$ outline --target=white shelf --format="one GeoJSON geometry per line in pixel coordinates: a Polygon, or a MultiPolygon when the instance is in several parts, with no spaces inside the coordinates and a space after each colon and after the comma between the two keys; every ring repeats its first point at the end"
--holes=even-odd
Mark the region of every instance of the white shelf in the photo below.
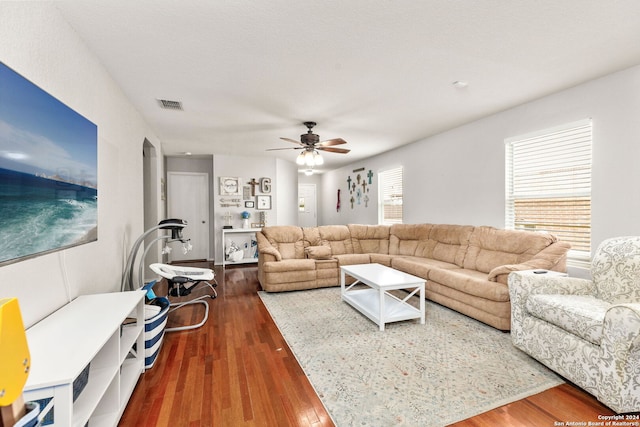
{"type": "MultiPolygon", "coordinates": [[[[27,330],[27,336],[31,357],[31,371],[24,389],[25,400],[53,399],[53,426],[85,426],[88,421],[91,426],[115,426],[122,414],[135,385],[144,368],[144,353],[128,357],[134,345],[139,349],[144,348],[144,291],[127,292],[81,296],[27,330]],[[73,401],[73,383],[89,364],[89,373],[86,385],[75,401],[73,401]],[[129,317],[135,318],[135,323],[122,327],[123,322],[129,317]]],[[[50,411],[42,411],[42,418],[50,411]]]]}
{"type": "MultiPolygon", "coordinates": [[[[380,311],[380,291],[373,289],[359,289],[344,293],[341,298],[351,305],[375,323],[379,325],[382,321],[380,311]]],[[[384,298],[384,305],[385,311],[383,315],[384,319],[384,323],[394,322],[412,319],[420,319],[422,314],[419,309],[405,303],[401,300],[390,294],[383,292],[384,298]]]]}
{"type": "Polygon", "coordinates": [[[243,258],[242,260],[236,261],[227,260],[223,263],[226,265],[235,264],[237,264],[255,263],[259,260],[256,258],[243,258]]]}
{"type": "MultiPolygon", "coordinates": [[[[252,228],[244,229],[222,229],[222,243],[223,257],[222,266],[228,265],[239,264],[258,263],[258,257],[246,257],[238,261],[234,261],[227,259],[226,255],[227,241],[228,235],[239,235],[243,234],[252,235],[252,239],[255,240],[255,233],[261,230],[260,228],[252,228]]],[[[257,252],[257,244],[255,249],[257,252]]]]}

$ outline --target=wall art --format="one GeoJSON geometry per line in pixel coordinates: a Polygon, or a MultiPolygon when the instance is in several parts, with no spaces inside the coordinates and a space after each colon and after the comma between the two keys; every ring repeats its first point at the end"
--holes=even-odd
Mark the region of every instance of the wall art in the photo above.
{"type": "Polygon", "coordinates": [[[219,188],[219,193],[221,196],[234,195],[239,195],[240,187],[240,177],[220,177],[219,188]]]}
{"type": "Polygon", "coordinates": [[[0,192],[3,201],[0,205],[0,241],[4,243],[0,255],[0,266],[97,240],[98,196],[97,167],[97,126],[93,123],[5,65],[0,62],[0,192]]]}
{"type": "Polygon", "coordinates": [[[264,210],[270,210],[271,208],[271,196],[265,195],[258,195],[257,198],[257,209],[264,210]]]}

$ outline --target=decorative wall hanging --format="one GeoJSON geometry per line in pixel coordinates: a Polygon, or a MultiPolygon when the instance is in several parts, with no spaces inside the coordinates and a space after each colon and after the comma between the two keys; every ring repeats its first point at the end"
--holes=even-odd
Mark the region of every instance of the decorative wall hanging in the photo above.
{"type": "Polygon", "coordinates": [[[220,200],[220,206],[223,207],[240,207],[241,203],[241,199],[237,198],[221,197],[220,200]]]}
{"type": "Polygon", "coordinates": [[[340,197],[341,195],[341,191],[339,188],[337,191],[337,204],[336,208],[338,213],[340,211],[341,203],[340,197]]]}
{"type": "Polygon", "coordinates": [[[239,195],[240,187],[240,177],[220,177],[220,186],[219,193],[221,196],[234,195],[239,195]]]}
{"type": "Polygon", "coordinates": [[[264,210],[270,210],[271,208],[271,196],[265,195],[258,195],[257,198],[257,209],[264,210]]]}
{"type": "Polygon", "coordinates": [[[0,266],[97,240],[98,206],[97,156],[98,149],[97,126],[46,92],[0,62],[0,165],[0,186],[3,190],[2,215],[0,222],[0,240],[3,244],[0,254],[0,266]]]}
{"type": "Polygon", "coordinates": [[[270,193],[271,191],[271,178],[265,177],[264,177],[260,179],[260,191],[263,193],[270,193]]]}
{"type": "Polygon", "coordinates": [[[247,186],[243,186],[243,200],[251,200],[252,197],[251,192],[251,187],[247,186]]]}
{"type": "Polygon", "coordinates": [[[223,224],[223,229],[232,229],[231,220],[232,216],[230,212],[228,211],[222,216],[225,222],[224,226],[223,224]]]}
{"type": "Polygon", "coordinates": [[[256,178],[251,178],[251,180],[246,184],[249,184],[251,187],[251,195],[254,196],[256,195],[255,187],[259,185],[259,182],[254,179],[256,178]]]}
{"type": "Polygon", "coordinates": [[[254,201],[245,201],[244,204],[245,207],[248,208],[254,208],[255,204],[254,201]]]}

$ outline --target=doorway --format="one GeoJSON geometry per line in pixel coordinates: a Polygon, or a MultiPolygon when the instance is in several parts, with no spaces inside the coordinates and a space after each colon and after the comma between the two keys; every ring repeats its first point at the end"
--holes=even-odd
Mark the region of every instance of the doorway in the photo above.
{"type": "Polygon", "coordinates": [[[298,184],[298,225],[301,227],[313,227],[317,226],[317,211],[316,188],[316,184],[298,184]]]}
{"type": "Polygon", "coordinates": [[[208,222],[209,214],[209,175],[205,173],[175,172],[167,172],[167,194],[168,218],[177,218],[186,220],[188,225],[184,228],[183,233],[184,238],[189,239],[192,249],[185,254],[184,245],[178,242],[170,244],[171,250],[168,257],[169,261],[200,260],[209,260],[209,226],[208,222]]]}
{"type": "MultiPolygon", "coordinates": [[[[159,174],[158,159],[156,149],[146,138],[143,142],[143,192],[144,230],[147,230],[158,224],[160,215],[159,208],[159,188],[158,190],[159,174]]],[[[148,252],[143,262],[145,267],[143,273],[145,283],[155,277],[154,273],[148,268],[149,264],[161,261],[160,249],[156,247],[148,252]]],[[[146,249],[153,241],[153,235],[146,238],[144,245],[146,249]]]]}

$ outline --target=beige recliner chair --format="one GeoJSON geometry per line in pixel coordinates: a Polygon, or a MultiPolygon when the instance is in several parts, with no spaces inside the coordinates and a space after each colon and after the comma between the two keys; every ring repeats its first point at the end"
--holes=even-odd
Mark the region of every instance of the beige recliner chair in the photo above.
{"type": "Polygon", "coordinates": [[[593,258],[591,269],[592,280],[524,272],[512,272],[508,279],[512,310],[512,326],[511,331],[513,344],[570,381],[581,387],[618,413],[640,412],[640,237],[620,237],[606,240],[598,248],[593,258]]]}

